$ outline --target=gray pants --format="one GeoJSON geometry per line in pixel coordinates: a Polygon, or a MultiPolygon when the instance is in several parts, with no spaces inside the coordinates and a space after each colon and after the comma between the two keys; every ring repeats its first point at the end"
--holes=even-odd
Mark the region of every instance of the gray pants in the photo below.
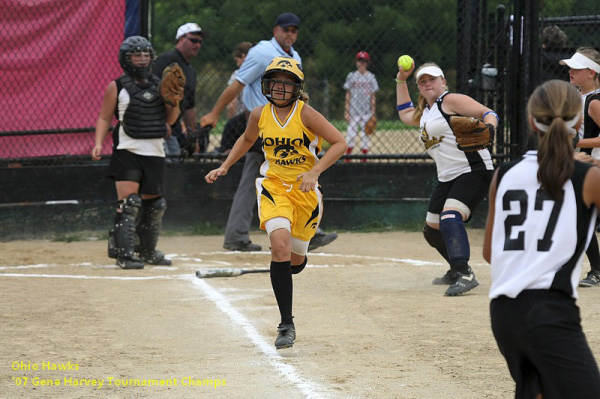
{"type": "MultiPolygon", "coordinates": [[[[165,137],[164,145],[165,155],[174,155],[179,156],[181,151],[181,149],[178,141],[174,134],[171,137],[167,139],[165,137]]],[[[178,159],[175,159],[167,157],[166,160],[168,163],[178,162],[178,159]]]]}
{"type": "MultiPolygon", "coordinates": [[[[245,156],[245,160],[240,181],[236,190],[226,226],[224,244],[232,244],[238,242],[242,242],[246,243],[250,242],[249,232],[254,210],[257,206],[255,181],[260,175],[260,166],[263,160],[263,155],[255,152],[248,152],[245,156]]],[[[323,234],[322,230],[318,227],[316,234],[323,234]]]]}
{"type": "Polygon", "coordinates": [[[260,175],[260,166],[263,160],[263,155],[255,152],[248,152],[245,156],[245,160],[240,181],[234,196],[226,227],[224,244],[230,244],[240,242],[250,242],[249,233],[254,211],[257,207],[256,200],[256,192],[255,181],[260,175]]]}

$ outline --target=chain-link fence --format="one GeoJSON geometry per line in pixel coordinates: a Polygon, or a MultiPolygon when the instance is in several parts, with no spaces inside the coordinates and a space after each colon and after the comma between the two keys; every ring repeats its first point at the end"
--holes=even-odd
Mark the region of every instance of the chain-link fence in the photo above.
{"type": "MultiPolygon", "coordinates": [[[[350,161],[373,160],[427,159],[419,138],[419,131],[401,123],[396,112],[395,78],[398,56],[411,54],[417,66],[428,61],[436,62],[444,70],[450,90],[468,94],[499,112],[501,124],[493,151],[499,157],[513,157],[523,150],[525,140],[526,123],[523,111],[526,98],[535,85],[552,74],[567,79],[568,69],[557,64],[558,59],[569,56],[580,46],[600,47],[600,21],[596,0],[534,2],[519,0],[505,2],[480,0],[431,0],[426,3],[416,0],[276,1],[248,2],[244,0],[180,0],[176,6],[168,0],[124,0],[115,2],[66,0],[61,2],[43,2],[27,5],[11,0],[0,17],[0,41],[3,91],[0,95],[0,106],[6,111],[0,121],[0,160],[1,164],[25,163],[87,162],[93,145],[93,132],[106,85],[121,73],[117,60],[118,47],[125,36],[137,33],[149,37],[158,55],[173,48],[177,28],[187,22],[197,22],[205,32],[201,51],[191,62],[198,75],[196,90],[196,112],[199,118],[212,108],[236,68],[233,51],[240,42],[256,42],[271,38],[275,19],[281,12],[295,12],[302,20],[298,39],[294,47],[302,58],[311,105],[325,115],[348,139],[353,150],[350,161]],[[549,32],[560,28],[567,37],[566,44],[541,47],[544,28],[552,27],[549,32]],[[362,128],[373,112],[379,121],[372,136],[364,134],[362,128]],[[360,52],[368,53],[368,63],[356,59],[360,52]]],[[[212,130],[206,155],[195,155],[195,160],[222,155],[228,144],[221,141],[229,114],[224,111],[216,128],[212,130]]],[[[408,86],[414,102],[417,97],[416,86],[412,80],[408,86]]],[[[111,143],[107,140],[104,153],[109,156],[111,143]]]]}
{"type": "MultiPolygon", "coordinates": [[[[0,16],[0,79],[2,86],[0,97],[0,107],[3,111],[0,120],[0,158],[3,164],[29,159],[50,163],[84,155],[88,158],[93,144],[94,127],[104,91],[109,81],[108,76],[117,77],[121,72],[115,53],[124,35],[125,2],[81,1],[47,2],[10,1],[2,1],[0,16]]],[[[110,155],[110,143],[105,152],[110,155]]]]}

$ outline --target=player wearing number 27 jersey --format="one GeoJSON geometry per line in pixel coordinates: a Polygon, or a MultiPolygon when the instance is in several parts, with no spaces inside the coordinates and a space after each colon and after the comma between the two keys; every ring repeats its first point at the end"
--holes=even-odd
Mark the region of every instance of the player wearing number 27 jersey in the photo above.
{"type": "Polygon", "coordinates": [[[482,255],[491,264],[490,313],[493,334],[515,382],[515,399],[598,399],[600,395],[600,372],[582,328],[580,310],[576,303],[577,291],[583,256],[592,236],[597,212],[600,207],[600,168],[574,160],[572,141],[578,126],[582,121],[579,95],[576,89],[563,81],[551,80],[535,89],[528,100],[528,113],[530,124],[538,143],[538,150],[528,152],[521,158],[499,167],[493,177],[489,192],[489,208],[482,255]]]}
{"type": "Polygon", "coordinates": [[[537,151],[529,151],[520,159],[499,168],[497,178],[497,188],[495,200],[495,222],[492,233],[495,239],[492,243],[492,284],[489,295],[492,299],[503,295],[513,299],[525,290],[535,290],[542,289],[558,291],[577,299],[576,287],[578,283],[582,265],[582,256],[592,235],[596,213],[595,207],[587,207],[582,200],[582,192],[583,182],[590,165],[576,162],[573,175],[563,186],[564,195],[562,201],[553,201],[540,187],[537,176],[538,168],[537,151]]]}

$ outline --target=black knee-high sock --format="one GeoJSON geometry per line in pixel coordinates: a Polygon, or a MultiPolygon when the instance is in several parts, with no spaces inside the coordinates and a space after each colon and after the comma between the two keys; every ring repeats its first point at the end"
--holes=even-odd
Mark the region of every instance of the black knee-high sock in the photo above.
{"type": "Polygon", "coordinates": [[[586,251],[586,255],[591,265],[591,269],[596,271],[600,271],[600,250],[596,234],[592,234],[592,237],[587,250],[586,251]]]}
{"type": "Polygon", "coordinates": [[[281,322],[287,324],[293,324],[292,306],[293,290],[293,285],[291,267],[291,261],[279,262],[272,261],[270,267],[270,278],[281,316],[281,322]]]}

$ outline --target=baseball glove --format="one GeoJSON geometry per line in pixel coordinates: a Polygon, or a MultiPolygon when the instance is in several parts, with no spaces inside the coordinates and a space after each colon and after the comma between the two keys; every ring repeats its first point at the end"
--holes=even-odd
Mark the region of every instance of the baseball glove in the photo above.
{"type": "Polygon", "coordinates": [[[159,84],[159,92],[162,99],[168,104],[174,107],[178,106],[179,102],[183,99],[184,93],[184,88],[186,81],[185,75],[181,67],[177,63],[173,63],[163,70],[161,81],[159,84]]]}
{"type": "Polygon", "coordinates": [[[376,116],[374,114],[367,122],[364,129],[365,133],[370,136],[370,135],[374,134],[375,130],[376,130],[377,122],[378,121],[376,116]]]}
{"type": "Polygon", "coordinates": [[[482,121],[476,118],[463,116],[450,116],[450,126],[456,138],[458,148],[464,152],[477,151],[483,149],[491,145],[495,128],[490,124],[486,124],[482,121]]]}

